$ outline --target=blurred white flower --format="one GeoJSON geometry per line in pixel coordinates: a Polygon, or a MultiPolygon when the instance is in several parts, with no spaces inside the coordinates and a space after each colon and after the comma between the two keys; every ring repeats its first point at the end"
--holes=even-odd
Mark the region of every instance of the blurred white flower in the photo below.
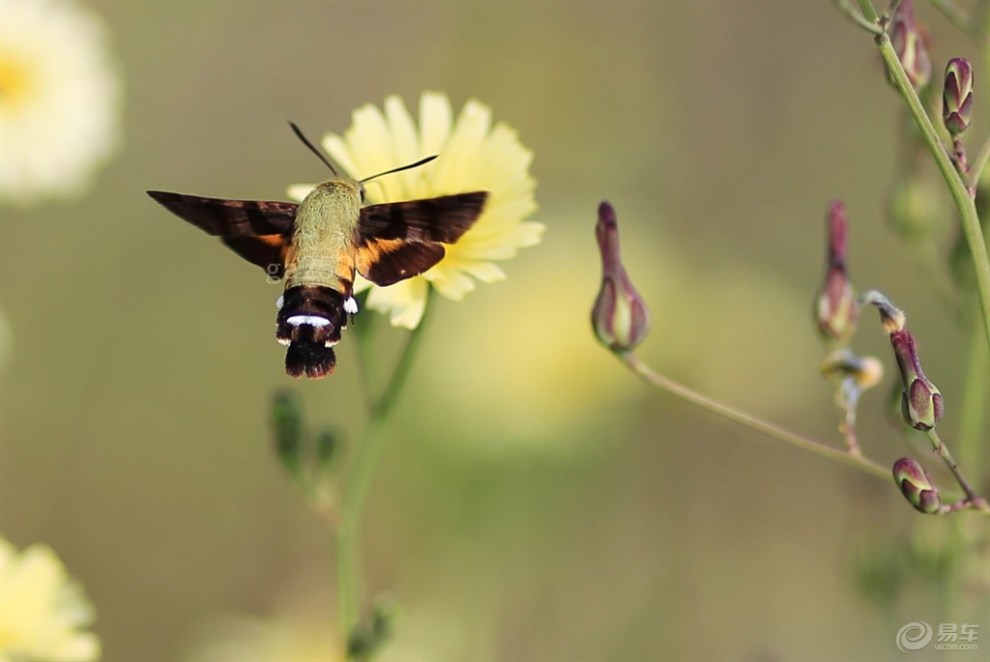
{"type": "Polygon", "coordinates": [[[98,17],[70,0],[0,0],[0,197],[5,203],[30,204],[43,198],[78,196],[86,189],[96,169],[109,158],[117,145],[120,101],[120,81],[106,48],[104,29],[98,17]]]}
{"type": "Polygon", "coordinates": [[[0,662],[13,662],[41,660],[48,662],[86,662],[97,659],[100,653],[100,643],[95,634],[83,631],[93,621],[93,611],[77,585],[70,580],[63,565],[50,548],[42,544],[35,544],[20,552],[4,538],[0,538],[0,662]]]}
{"type": "MultiPolygon", "coordinates": [[[[515,131],[502,123],[493,126],[491,109],[475,100],[467,101],[455,122],[450,103],[445,94],[425,92],[420,100],[418,129],[401,98],[392,95],[385,100],[384,113],[371,103],[353,111],[351,127],[341,136],[329,133],[321,144],[350,176],[360,179],[433,155],[440,155],[433,163],[388,176],[368,184],[368,202],[395,202],[479,190],[489,191],[489,197],[480,219],[455,244],[446,246],[446,257],[425,273],[387,287],[375,286],[358,277],[355,290],[371,288],[366,304],[371,308],[389,314],[392,325],[415,329],[422,317],[430,285],[447,298],[458,301],[475,288],[475,279],[489,284],[506,278],[505,273],[492,261],[512,258],[519,248],[535,245],[542,239],[544,224],[524,221],[537,209],[534,197],[535,181],[528,172],[533,153],[521,145],[515,131]]],[[[312,189],[312,185],[291,186],[289,195],[300,200],[312,189]]]]}

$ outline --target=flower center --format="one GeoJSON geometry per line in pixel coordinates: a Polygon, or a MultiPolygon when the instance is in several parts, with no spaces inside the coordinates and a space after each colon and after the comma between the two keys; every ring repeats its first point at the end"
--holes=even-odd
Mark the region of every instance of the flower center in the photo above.
{"type": "Polygon", "coordinates": [[[10,108],[21,103],[29,96],[33,83],[34,76],[29,63],[23,59],[8,53],[0,52],[0,108],[10,108]]]}

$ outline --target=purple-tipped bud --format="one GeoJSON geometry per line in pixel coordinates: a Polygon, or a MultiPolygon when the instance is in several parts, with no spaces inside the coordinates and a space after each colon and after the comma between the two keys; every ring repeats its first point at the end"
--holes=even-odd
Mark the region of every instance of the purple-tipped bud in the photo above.
{"type": "Polygon", "coordinates": [[[894,479],[902,493],[915,509],[925,514],[935,514],[940,510],[941,502],[939,492],[920,463],[908,457],[904,457],[896,461],[892,470],[894,479]]]}
{"type": "Polygon", "coordinates": [[[903,385],[905,390],[902,401],[902,413],[906,421],[918,430],[931,430],[943,416],[943,402],[941,392],[923,373],[917,353],[913,335],[907,329],[890,334],[890,338],[900,370],[903,385]]]}
{"type": "Polygon", "coordinates": [[[905,327],[905,314],[892,305],[888,299],[878,292],[872,291],[864,294],[863,301],[874,304],[879,309],[882,324],[889,337],[899,369],[903,391],[901,401],[903,418],[915,429],[923,431],[933,429],[943,414],[943,402],[941,392],[924,374],[917,352],[915,338],[905,327]]]}
{"type": "Polygon", "coordinates": [[[913,87],[918,91],[927,85],[931,77],[931,62],[923,31],[915,19],[912,0],[902,0],[891,20],[887,30],[892,45],[913,87]]]}
{"type": "Polygon", "coordinates": [[[951,59],[946,68],[943,92],[943,108],[942,113],[943,121],[948,131],[954,136],[962,134],[968,127],[972,121],[973,87],[974,79],[971,65],[966,59],[960,58],[951,59]]]}
{"type": "Polygon", "coordinates": [[[858,305],[853,287],[848,277],[847,259],[848,237],[848,219],[845,205],[840,199],[829,203],[826,216],[827,247],[826,256],[826,271],[823,287],[817,299],[815,312],[817,325],[822,336],[828,342],[843,343],[849,339],[855,330],[858,317],[858,305]]]}
{"type": "Polygon", "coordinates": [[[626,351],[633,349],[646,337],[649,327],[649,314],[644,302],[632,284],[621,262],[618,229],[615,211],[609,203],[604,201],[599,205],[596,235],[602,259],[603,273],[601,287],[592,312],[592,325],[599,340],[613,350],[626,351]]]}

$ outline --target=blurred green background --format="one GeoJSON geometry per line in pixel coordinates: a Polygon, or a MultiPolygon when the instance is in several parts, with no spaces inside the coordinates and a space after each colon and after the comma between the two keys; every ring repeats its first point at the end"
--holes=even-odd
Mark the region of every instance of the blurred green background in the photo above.
{"type": "MultiPolygon", "coordinates": [[[[946,395],[946,439],[957,427],[968,340],[943,311],[932,279],[882,221],[885,196],[895,170],[901,101],[887,84],[871,39],[824,2],[727,2],[565,3],[93,2],[110,32],[125,84],[124,146],[82,202],[2,211],[0,299],[12,332],[2,371],[0,506],[3,534],[20,547],[39,540],[51,544],[91,597],[107,661],[183,660],[218,614],[243,614],[290,623],[294,609],[333,624],[333,551],[327,527],[307,507],[274,458],[268,424],[270,395],[288,384],[301,389],[312,425],[340,425],[355,437],[362,422],[353,343],[341,344],[339,372],[327,381],[290,384],[271,333],[277,289],[221,245],[156,206],[143,192],[153,188],[222,197],[285,199],[285,186],[325,176],[285,126],[292,118],[314,135],[347,129],[353,108],[397,92],[413,110],[423,89],[445,91],[457,110],[472,96],[487,104],[532,149],[544,243],[503,264],[509,280],[436,307],[368,504],[363,548],[369,591],[394,595],[403,612],[384,660],[892,659],[895,633],[907,621],[978,623],[982,651],[990,647],[986,589],[986,548],[977,550],[966,582],[912,579],[886,604],[857,587],[857,558],[880,562],[910,540],[933,549],[956,526],[986,536],[985,517],[924,518],[910,509],[893,485],[717,421],[638,382],[594,342],[587,320],[600,275],[593,229],[597,203],[608,198],[618,210],[627,267],[653,312],[653,331],[640,352],[659,369],[706,393],[810,436],[839,444],[831,386],[817,375],[822,352],[809,313],[822,273],[824,209],[829,198],[844,197],[852,219],[851,273],[860,290],[879,286],[908,312],[928,373],[946,395]]],[[[886,383],[862,402],[861,442],[885,466],[907,451],[885,419],[886,383]]],[[[936,79],[950,56],[980,57],[967,40],[927,3],[918,6],[934,37],[936,79]]],[[[866,314],[855,347],[892,363],[875,314],[866,314]]],[[[392,353],[404,336],[399,330],[382,336],[383,352],[392,353]]],[[[980,111],[971,134],[986,135],[988,114],[980,111]]],[[[939,228],[939,241],[952,240],[955,226],[939,228]]]]}

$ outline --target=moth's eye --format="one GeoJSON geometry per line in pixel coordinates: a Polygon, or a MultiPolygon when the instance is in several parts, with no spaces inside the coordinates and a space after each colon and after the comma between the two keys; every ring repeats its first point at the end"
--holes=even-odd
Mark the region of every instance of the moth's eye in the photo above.
{"type": "Polygon", "coordinates": [[[362,204],[365,200],[365,188],[363,184],[359,184],[359,191],[360,201],[362,204]]]}

